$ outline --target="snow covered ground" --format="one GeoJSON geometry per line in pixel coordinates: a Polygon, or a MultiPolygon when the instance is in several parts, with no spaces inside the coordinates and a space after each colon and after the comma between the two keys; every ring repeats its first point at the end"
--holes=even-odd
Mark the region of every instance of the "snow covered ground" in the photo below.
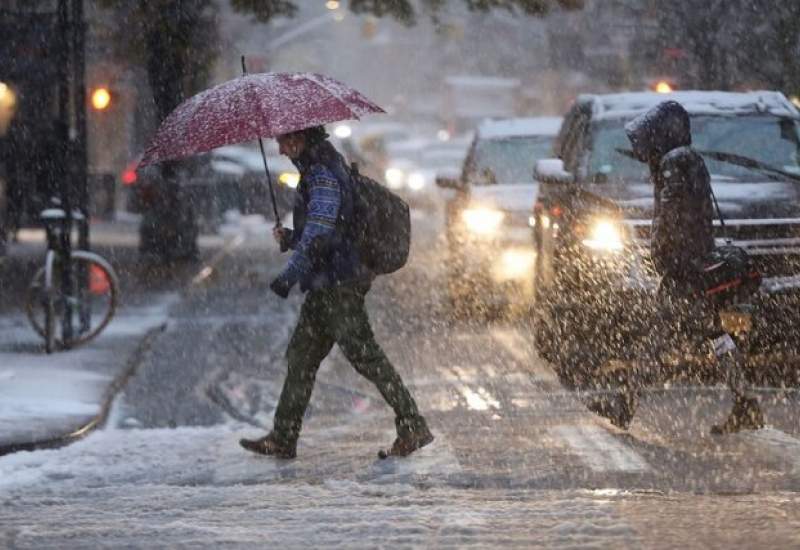
{"type": "Polygon", "coordinates": [[[21,314],[0,317],[0,391],[0,444],[28,443],[56,438],[69,434],[86,426],[100,413],[109,394],[109,386],[127,368],[129,358],[146,332],[166,322],[169,308],[179,299],[176,293],[152,294],[150,305],[123,307],[103,333],[95,340],[80,348],[48,355],[43,352],[40,339],[21,314]]]}
{"type": "Polygon", "coordinates": [[[450,547],[655,548],[740,546],[742,532],[748,532],[747,547],[797,547],[800,541],[800,498],[797,494],[695,495],[584,488],[563,491],[523,488],[483,488],[455,487],[447,482],[454,466],[446,458],[446,444],[438,442],[411,459],[383,462],[369,456],[370,442],[352,443],[353,433],[334,433],[311,429],[304,436],[303,452],[297,460],[285,462],[242,454],[235,442],[241,436],[253,434],[252,428],[232,422],[214,427],[142,430],[105,430],[62,450],[15,454],[0,459],[0,545],[18,548],[128,547],[179,546],[213,548],[224,546],[315,547],[450,547]]]}
{"type": "MultiPolygon", "coordinates": [[[[368,547],[731,548],[791,548],[800,546],[800,439],[797,423],[798,392],[765,389],[760,393],[770,429],[721,438],[708,436],[709,425],[727,412],[728,393],[718,388],[674,387],[645,395],[630,431],[623,432],[588,412],[577,395],[563,388],[551,366],[536,357],[525,321],[452,322],[443,315],[435,242],[423,240],[411,267],[378,282],[368,301],[375,332],[413,393],[437,437],[433,444],[406,459],[377,460],[376,453],[393,439],[392,416],[373,387],[357,375],[337,351],[322,364],[295,461],[280,461],[247,453],[238,446],[238,438],[262,435],[269,427],[284,371],[283,355],[301,299],[296,293],[284,302],[266,290],[270,277],[282,264],[269,253],[238,247],[240,254],[221,257],[213,272],[170,311],[169,329],[158,336],[135,375],[115,402],[107,427],[65,448],[0,456],[0,547],[22,548],[145,547],[368,547]]],[[[415,223],[424,229],[427,218],[415,216],[415,223]]]]}

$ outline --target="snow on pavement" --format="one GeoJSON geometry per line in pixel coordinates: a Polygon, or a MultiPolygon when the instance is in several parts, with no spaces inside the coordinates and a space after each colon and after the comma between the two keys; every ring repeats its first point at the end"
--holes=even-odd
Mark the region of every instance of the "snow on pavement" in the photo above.
{"type": "MultiPolygon", "coordinates": [[[[127,358],[146,331],[165,322],[169,309],[179,298],[174,292],[156,295],[149,305],[123,308],[107,328],[96,340],[81,348],[47,355],[37,347],[39,337],[28,326],[24,339],[16,342],[29,342],[29,351],[0,351],[0,443],[21,443],[58,436],[71,432],[98,413],[106,396],[110,384],[126,365],[127,358]]],[[[9,338],[17,339],[23,330],[21,324],[13,319],[3,318],[4,324],[20,328],[5,335],[0,343],[9,344],[9,338]]],[[[5,344],[2,349],[14,349],[5,344]]]]}
{"type": "Polygon", "coordinates": [[[754,545],[767,541],[786,548],[798,543],[800,498],[797,494],[744,495],[735,498],[676,494],[633,494],[608,490],[542,490],[453,488],[442,481],[444,472],[431,467],[439,453],[422,454],[400,461],[405,472],[416,471],[421,475],[411,479],[405,475],[365,477],[371,469],[393,472],[393,465],[367,456],[364,442],[338,448],[332,444],[348,436],[309,429],[297,461],[281,461],[245,454],[235,442],[242,435],[252,435],[252,427],[230,423],[207,428],[136,430],[105,430],[62,450],[19,453],[0,458],[0,543],[15,547],[156,546],[180,545],[203,547],[262,545],[277,547],[395,547],[485,547],[489,546],[578,548],[698,546],[715,541],[722,547],[737,541],[728,521],[746,522],[754,545]],[[326,471],[331,463],[334,471],[321,477],[313,473],[326,471]]]}

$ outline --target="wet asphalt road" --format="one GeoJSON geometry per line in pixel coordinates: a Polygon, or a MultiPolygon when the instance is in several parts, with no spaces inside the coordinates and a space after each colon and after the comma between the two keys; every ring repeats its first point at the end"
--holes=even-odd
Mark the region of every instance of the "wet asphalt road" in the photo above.
{"type": "MultiPolygon", "coordinates": [[[[448,483],[458,486],[563,489],[610,487],[627,491],[745,494],[758,491],[800,491],[800,393],[765,388],[759,392],[769,427],[759,432],[714,438],[707,433],[712,423],[723,420],[731,405],[726,389],[683,386],[648,391],[630,430],[624,433],[586,410],[579,396],[561,386],[551,365],[539,358],[531,345],[530,328],[524,318],[451,320],[442,291],[442,254],[435,221],[416,216],[413,263],[394,276],[379,279],[370,295],[369,308],[377,337],[409,386],[438,436],[438,444],[449,457],[448,483]]],[[[189,292],[182,305],[173,312],[173,321],[125,392],[123,424],[148,427],[205,426],[233,419],[253,424],[255,434],[269,427],[285,369],[283,355],[301,299],[296,293],[286,302],[270,294],[266,284],[281,262],[273,253],[237,250],[225,261],[209,283],[189,292]]],[[[361,445],[361,452],[368,457],[392,438],[391,414],[373,387],[359,377],[337,350],[322,366],[306,423],[309,430],[334,426],[343,431],[353,421],[353,431],[333,440],[331,452],[364,437],[360,421],[381,432],[373,446],[361,445]]],[[[325,477],[325,469],[313,475],[325,477]]],[[[308,451],[301,440],[300,452],[308,451]]]]}
{"type": "MultiPolygon", "coordinates": [[[[283,462],[252,456],[238,449],[237,435],[259,435],[269,428],[284,372],[283,354],[302,299],[296,292],[286,302],[271,294],[266,285],[282,264],[274,250],[244,245],[231,251],[203,283],[188,288],[181,304],[173,310],[169,329],[158,338],[118,403],[113,427],[145,440],[149,429],[193,426],[199,429],[190,448],[183,439],[167,450],[187,457],[187,469],[198,469],[189,485],[206,488],[237,469],[232,461],[250,470],[235,483],[263,486],[269,505],[290,506],[293,486],[321,487],[316,502],[336,502],[332,479],[361,484],[402,483],[422,491],[407,497],[408,514],[425,514],[427,498],[442,498],[469,513],[476,502],[497,514],[493,538],[458,539],[458,544],[530,546],[555,518],[567,517],[597,527],[578,539],[577,546],[604,546],[616,540],[605,527],[612,525],[626,547],[730,547],[800,547],[800,393],[766,388],[759,391],[769,427],[761,431],[714,438],[707,433],[712,423],[723,419],[731,404],[726,389],[679,386],[647,392],[631,429],[624,433],[586,410],[579,396],[561,386],[551,365],[537,357],[525,318],[452,320],[445,305],[442,275],[443,261],[436,221],[416,216],[413,261],[398,274],[378,280],[367,302],[376,335],[413,393],[438,439],[410,460],[376,461],[375,452],[393,440],[393,418],[375,389],[357,375],[337,350],[322,364],[295,462],[283,462]],[[191,457],[201,454],[224,455],[226,463],[215,464],[207,457],[193,468],[191,457]],[[242,434],[219,437],[219,425],[238,425],[242,434]],[[579,504],[586,497],[593,503],[588,509],[579,504]],[[265,467],[255,478],[251,469],[265,467]],[[597,516],[598,501],[605,510],[597,516]]],[[[408,528],[414,533],[413,520],[398,518],[392,529],[408,528]]],[[[432,539],[400,539],[412,545],[428,545],[432,539]]],[[[163,483],[181,474],[164,469],[163,483]]],[[[352,533],[335,540],[346,545],[352,533]]],[[[157,472],[158,459],[148,467],[157,472]]]]}

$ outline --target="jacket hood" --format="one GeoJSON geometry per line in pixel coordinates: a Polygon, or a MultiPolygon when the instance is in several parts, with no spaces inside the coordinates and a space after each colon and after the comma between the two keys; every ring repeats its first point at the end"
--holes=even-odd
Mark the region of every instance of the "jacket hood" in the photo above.
{"type": "Polygon", "coordinates": [[[648,162],[659,159],[672,150],[677,148],[691,145],[691,136],[689,115],[685,109],[678,103],[674,101],[665,101],[633,119],[625,125],[625,131],[631,143],[633,152],[637,159],[643,162],[648,162]]]}

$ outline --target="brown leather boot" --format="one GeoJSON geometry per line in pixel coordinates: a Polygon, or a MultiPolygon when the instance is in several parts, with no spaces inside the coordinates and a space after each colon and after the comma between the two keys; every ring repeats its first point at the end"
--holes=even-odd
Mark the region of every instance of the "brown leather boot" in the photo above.
{"type": "Polygon", "coordinates": [[[257,440],[240,439],[240,445],[247,450],[255,453],[283,459],[292,459],[296,457],[296,445],[285,445],[277,442],[273,433],[271,432],[266,436],[257,440]]]}
{"type": "Polygon", "coordinates": [[[381,450],[377,453],[380,459],[385,459],[391,456],[406,457],[418,449],[430,444],[434,439],[433,435],[424,423],[423,425],[414,430],[404,431],[403,435],[399,435],[393,443],[391,448],[387,450],[381,450]]]}

